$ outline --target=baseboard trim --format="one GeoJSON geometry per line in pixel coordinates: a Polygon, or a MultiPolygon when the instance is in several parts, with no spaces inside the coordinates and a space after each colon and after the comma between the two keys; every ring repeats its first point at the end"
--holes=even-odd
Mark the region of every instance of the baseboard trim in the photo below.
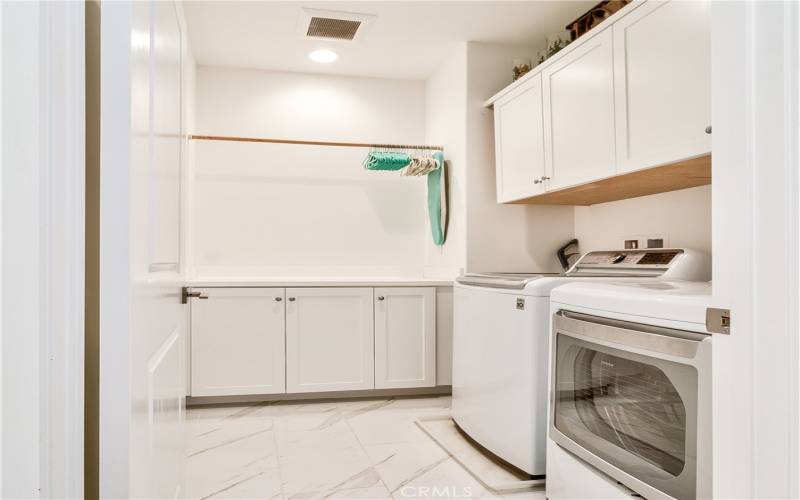
{"type": "Polygon", "coordinates": [[[333,399],[345,400],[350,399],[366,399],[392,397],[411,397],[451,395],[452,387],[448,385],[422,388],[394,389],[343,391],[286,394],[265,394],[251,395],[186,397],[186,407],[213,405],[219,405],[249,403],[290,401],[303,402],[323,401],[333,399]]]}

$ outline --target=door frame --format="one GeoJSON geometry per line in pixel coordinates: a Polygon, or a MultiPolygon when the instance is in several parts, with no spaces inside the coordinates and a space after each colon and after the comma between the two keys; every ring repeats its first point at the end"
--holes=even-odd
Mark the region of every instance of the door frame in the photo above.
{"type": "Polygon", "coordinates": [[[52,497],[79,498],[83,496],[84,420],[84,299],[85,103],[84,4],[71,2],[33,3],[4,3],[0,5],[0,34],[3,40],[0,67],[3,94],[0,123],[3,170],[0,179],[1,250],[2,302],[0,310],[2,321],[2,450],[4,458],[0,475],[0,497],[52,497]]]}
{"type": "Polygon", "coordinates": [[[800,349],[798,316],[800,271],[797,263],[800,256],[798,217],[800,204],[798,167],[800,82],[800,9],[795,2],[712,2],[712,112],[713,136],[712,187],[713,295],[718,306],[731,309],[731,335],[715,335],[713,347],[713,478],[715,498],[798,498],[800,410],[800,349]]]}

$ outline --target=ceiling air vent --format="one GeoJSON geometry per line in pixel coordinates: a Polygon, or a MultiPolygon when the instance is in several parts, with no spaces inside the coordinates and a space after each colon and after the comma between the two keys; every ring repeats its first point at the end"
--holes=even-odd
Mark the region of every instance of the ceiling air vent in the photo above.
{"type": "Polygon", "coordinates": [[[353,41],[363,36],[367,24],[371,23],[374,15],[303,8],[298,19],[297,31],[304,36],[319,39],[345,41],[353,41]]]}
{"type": "Polygon", "coordinates": [[[361,24],[361,21],[356,21],[318,17],[312,17],[307,31],[306,35],[310,37],[325,38],[341,40],[353,40],[361,24]]]}

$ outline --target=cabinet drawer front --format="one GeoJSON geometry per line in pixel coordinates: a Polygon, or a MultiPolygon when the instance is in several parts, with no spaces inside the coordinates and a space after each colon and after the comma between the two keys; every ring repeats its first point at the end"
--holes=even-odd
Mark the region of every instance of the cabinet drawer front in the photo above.
{"type": "Polygon", "coordinates": [[[568,53],[563,57],[542,71],[544,103],[545,163],[548,178],[546,189],[552,190],[588,182],[613,175],[615,171],[614,95],[613,78],[612,29],[605,29],[568,53]]]}
{"type": "Polygon", "coordinates": [[[704,130],[710,123],[710,7],[707,1],[685,1],[672,0],[664,2],[649,1],[613,25],[617,127],[618,172],[625,172],[677,161],[709,153],[711,149],[711,138],[704,130]]]}
{"type": "Polygon", "coordinates": [[[210,288],[206,289],[194,289],[209,298],[203,300],[197,299],[191,300],[191,375],[193,396],[206,396],[285,393],[285,346],[284,289],[262,288],[210,288]]]}
{"type": "Polygon", "coordinates": [[[434,387],[436,382],[436,288],[375,288],[375,386],[379,389],[393,388],[434,387]]]}
{"type": "Polygon", "coordinates": [[[514,201],[541,193],[544,189],[541,180],[544,175],[544,138],[541,75],[535,75],[509,95],[497,101],[494,106],[495,121],[497,193],[498,202],[514,201]]]}
{"type": "Polygon", "coordinates": [[[289,393],[374,389],[373,288],[287,288],[286,314],[287,366],[287,389],[289,393]]]}

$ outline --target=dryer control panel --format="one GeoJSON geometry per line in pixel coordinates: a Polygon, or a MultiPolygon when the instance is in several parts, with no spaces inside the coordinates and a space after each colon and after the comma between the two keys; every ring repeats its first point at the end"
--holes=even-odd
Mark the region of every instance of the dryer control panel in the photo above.
{"type": "Polygon", "coordinates": [[[590,252],[581,257],[566,274],[570,276],[618,275],[623,276],[660,276],[680,261],[678,257],[684,254],[684,249],[640,249],[638,250],[603,251],[590,252]]]}

